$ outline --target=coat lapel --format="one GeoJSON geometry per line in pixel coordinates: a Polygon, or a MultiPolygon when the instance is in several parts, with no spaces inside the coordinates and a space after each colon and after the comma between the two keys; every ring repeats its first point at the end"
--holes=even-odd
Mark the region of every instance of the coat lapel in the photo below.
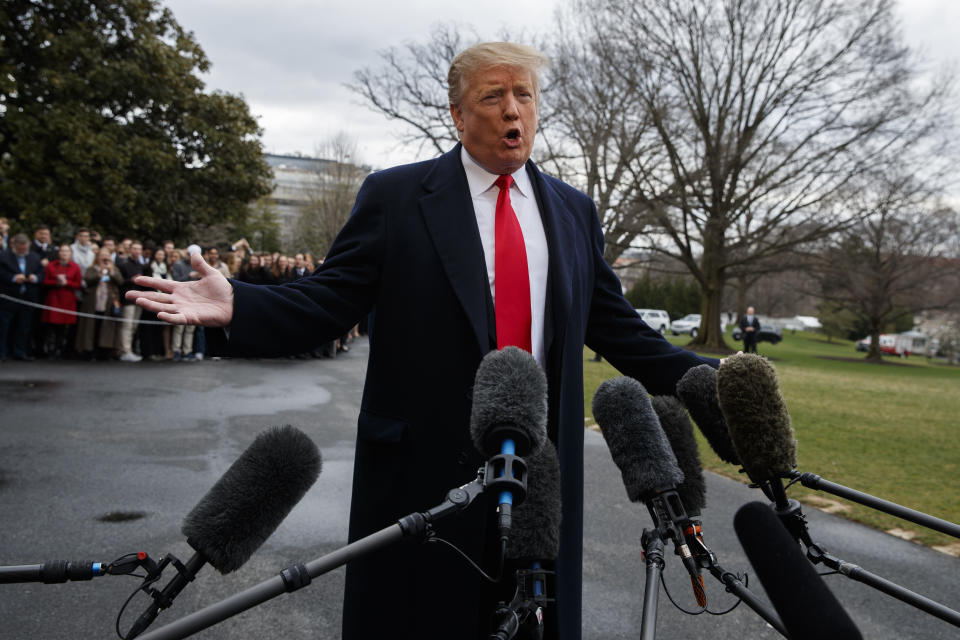
{"type": "Polygon", "coordinates": [[[482,355],[489,351],[487,300],[489,289],[482,246],[467,182],[460,158],[460,144],[439,158],[422,183],[426,193],[420,200],[421,213],[446,274],[464,310],[473,330],[482,355]]]}
{"type": "Polygon", "coordinates": [[[555,345],[562,345],[567,323],[572,304],[572,276],[577,248],[574,240],[575,236],[572,224],[573,216],[564,198],[550,186],[533,162],[528,161],[527,170],[534,185],[535,193],[540,210],[548,245],[549,261],[547,303],[544,334],[544,349],[548,362],[557,362],[552,351],[555,345]]]}

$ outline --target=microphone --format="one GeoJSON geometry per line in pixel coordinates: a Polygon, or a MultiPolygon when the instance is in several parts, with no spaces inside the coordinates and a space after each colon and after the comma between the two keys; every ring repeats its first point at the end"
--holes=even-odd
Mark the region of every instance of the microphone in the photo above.
{"type": "Polygon", "coordinates": [[[729,429],[731,439],[741,459],[741,464],[749,477],[774,504],[779,516],[794,520],[788,527],[798,540],[802,529],[799,503],[787,498],[781,479],[791,473],[796,464],[796,442],[785,402],[780,392],[775,370],[765,358],[752,354],[738,354],[727,358],[717,377],[718,400],[729,429]]]}
{"type": "Polygon", "coordinates": [[[557,453],[552,441],[546,440],[539,451],[527,459],[529,478],[526,498],[523,503],[518,505],[513,515],[513,532],[506,549],[506,558],[524,561],[554,560],[559,553],[561,513],[560,472],[557,453]]]}
{"type": "Polygon", "coordinates": [[[792,640],[855,640],[863,638],[856,626],[805,556],[798,545],[767,505],[752,501],[742,506],[735,515],[734,526],[738,539],[792,640]]]}
{"type": "Polygon", "coordinates": [[[689,369],[676,385],[676,394],[690,413],[712,449],[723,461],[740,466],[740,458],[732,442],[723,413],[718,402],[717,379],[717,371],[709,365],[705,364],[689,369]]]}
{"type": "Polygon", "coordinates": [[[517,590],[510,604],[501,603],[492,615],[494,630],[488,637],[493,640],[508,640],[515,637],[522,628],[525,632],[524,637],[543,638],[543,607],[548,601],[546,585],[547,572],[541,566],[541,560],[554,561],[559,551],[561,512],[560,475],[558,456],[553,443],[546,439],[539,452],[527,458],[529,477],[526,499],[515,509],[512,534],[506,548],[506,557],[529,566],[531,570],[517,570],[516,575],[517,590]]]}
{"type": "Polygon", "coordinates": [[[162,591],[150,590],[153,601],[132,626],[125,638],[134,638],[145,630],[162,610],[170,606],[175,598],[203,565],[209,563],[222,574],[228,574],[243,565],[260,545],[268,538],[317,479],[321,469],[321,458],[316,446],[305,434],[292,426],[287,425],[262,432],[231,466],[185,518],[181,530],[196,553],[184,565],[172,558],[178,572],[162,591]]]}
{"type": "Polygon", "coordinates": [[[681,524],[685,541],[697,561],[698,570],[696,579],[691,574],[691,582],[694,595],[700,607],[706,606],[705,589],[702,576],[699,571],[700,566],[710,566],[715,560],[712,553],[702,539],[702,525],[698,518],[706,503],[706,485],[697,445],[692,426],[684,408],[678,400],[672,396],[654,396],[651,402],[685,479],[675,489],[685,509],[688,518],[687,522],[681,524]]]}
{"type": "Polygon", "coordinates": [[[629,499],[634,502],[645,502],[659,537],[672,539],[675,547],[691,577],[698,603],[706,602],[702,590],[697,593],[697,585],[701,584],[699,570],[683,535],[683,529],[690,520],[676,489],[685,479],[644,387],[632,378],[620,377],[603,382],[597,390],[592,401],[593,414],[607,443],[614,461],[620,469],[629,499]]]}
{"type": "Polygon", "coordinates": [[[526,491],[527,469],[521,457],[536,453],[542,446],[547,437],[547,382],[542,368],[529,353],[516,347],[507,347],[502,350],[489,352],[482,360],[475,377],[470,425],[470,436],[477,450],[490,460],[491,476],[486,478],[489,488],[501,491],[498,502],[498,524],[501,540],[507,540],[511,527],[511,516],[513,501],[522,502],[526,491]]]}
{"type": "Polygon", "coordinates": [[[678,400],[672,396],[654,396],[651,402],[684,477],[684,481],[675,487],[689,516],[699,515],[706,503],[706,486],[697,444],[690,421],[684,408],[678,400]]]}

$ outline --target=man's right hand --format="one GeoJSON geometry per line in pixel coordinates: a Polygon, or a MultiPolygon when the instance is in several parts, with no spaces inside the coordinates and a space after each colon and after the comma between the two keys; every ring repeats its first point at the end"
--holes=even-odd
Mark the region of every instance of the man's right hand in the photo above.
{"type": "Polygon", "coordinates": [[[145,291],[131,290],[126,293],[126,299],[133,301],[143,308],[156,313],[159,319],[174,324],[186,324],[213,327],[225,327],[230,325],[233,312],[233,288],[224,276],[216,269],[207,264],[199,253],[194,253],[191,258],[191,265],[201,276],[200,280],[180,282],[144,276],[136,276],[133,281],[140,286],[158,290],[145,291]]]}

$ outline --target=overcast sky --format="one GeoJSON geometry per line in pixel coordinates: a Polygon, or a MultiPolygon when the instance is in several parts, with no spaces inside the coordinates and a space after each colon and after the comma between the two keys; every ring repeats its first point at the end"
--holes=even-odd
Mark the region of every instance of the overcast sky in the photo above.
{"type": "MultiPolygon", "coordinates": [[[[560,0],[485,0],[481,2],[455,3],[448,0],[336,0],[161,0],[186,30],[192,31],[213,65],[205,78],[207,87],[243,95],[262,128],[266,152],[312,154],[319,143],[343,130],[358,142],[358,162],[380,168],[415,159],[411,149],[398,148],[395,135],[397,125],[365,108],[344,86],[361,67],[378,65],[377,52],[410,41],[426,41],[433,26],[444,21],[473,27],[481,38],[492,40],[504,25],[513,33],[535,33],[547,31],[560,0]]],[[[923,50],[932,60],[960,66],[960,40],[956,31],[960,21],[960,3],[956,0],[901,0],[900,14],[908,43],[923,50]]]]}

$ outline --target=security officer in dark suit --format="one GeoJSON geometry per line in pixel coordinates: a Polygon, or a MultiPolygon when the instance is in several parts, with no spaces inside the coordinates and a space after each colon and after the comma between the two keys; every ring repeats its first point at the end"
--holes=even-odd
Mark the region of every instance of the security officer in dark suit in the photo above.
{"type": "Polygon", "coordinates": [[[17,234],[12,240],[10,249],[0,252],[0,292],[10,298],[0,298],[0,360],[6,360],[8,352],[8,339],[15,360],[29,360],[33,359],[28,350],[34,309],[23,302],[39,302],[40,283],[43,279],[44,268],[38,254],[30,251],[30,241],[25,234],[17,234]]]}

